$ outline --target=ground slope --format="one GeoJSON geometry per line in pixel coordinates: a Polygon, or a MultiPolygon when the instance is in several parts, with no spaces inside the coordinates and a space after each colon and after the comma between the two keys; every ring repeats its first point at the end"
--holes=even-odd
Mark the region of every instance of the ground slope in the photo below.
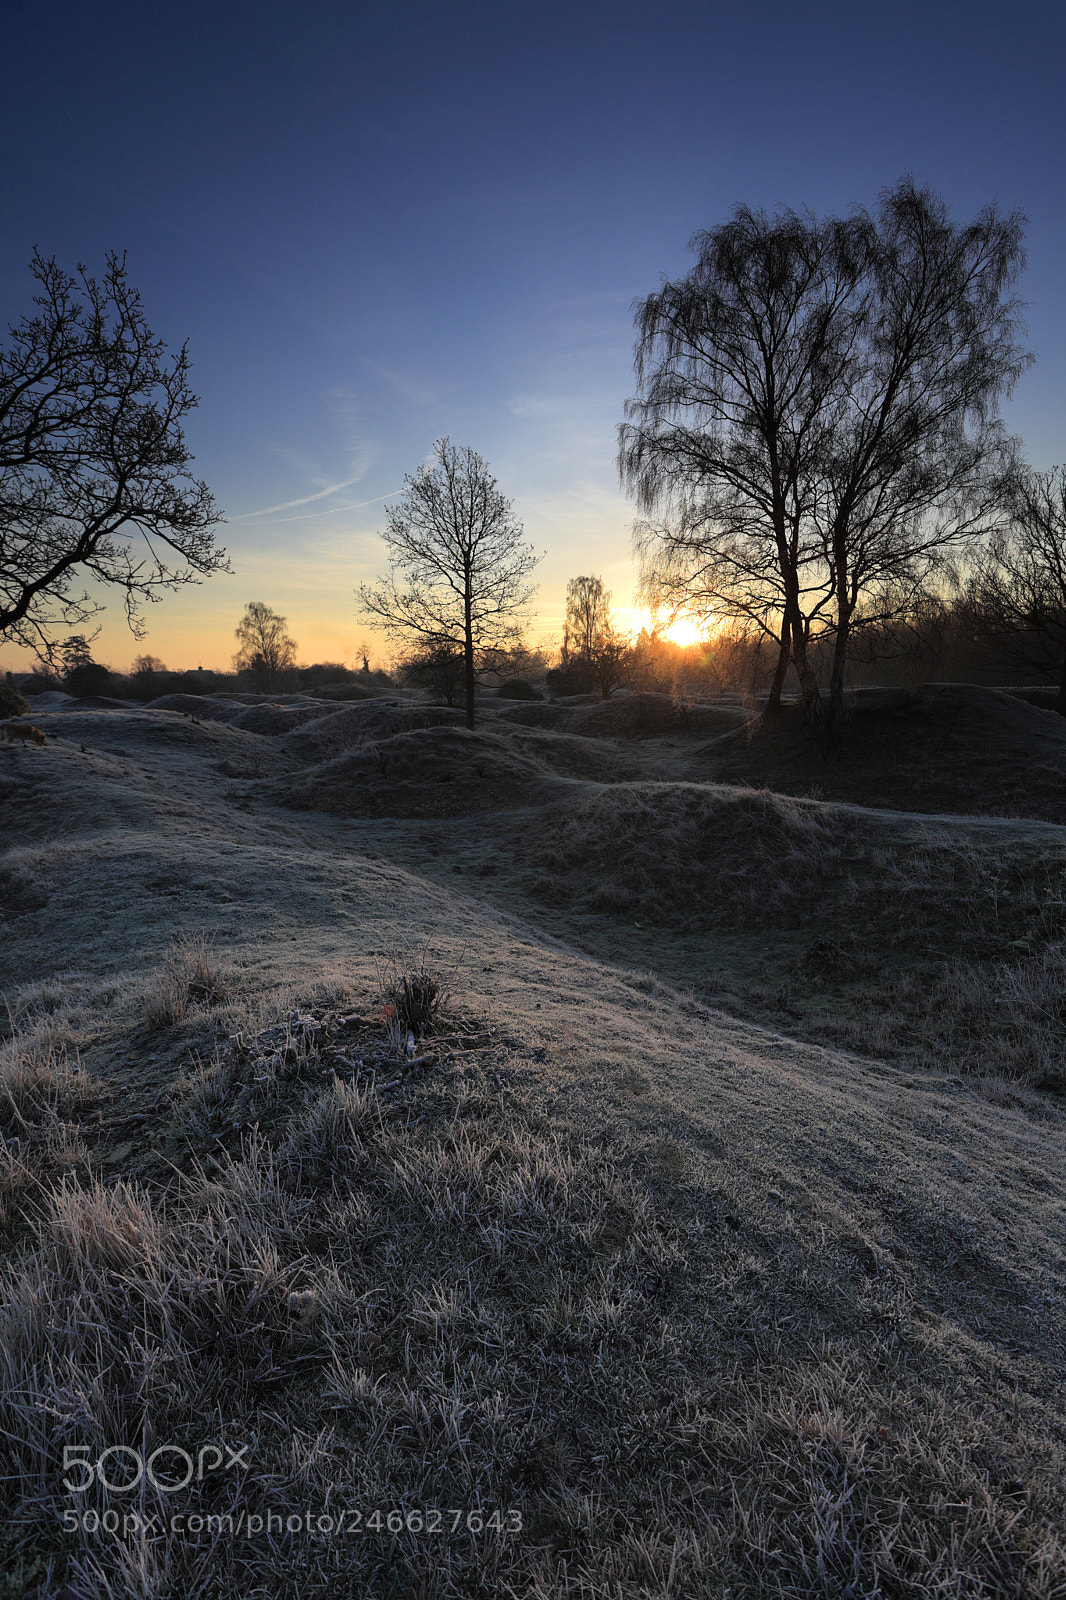
{"type": "Polygon", "coordinates": [[[715,781],[768,787],[782,793],[809,794],[871,806],[929,813],[991,814],[1066,822],[1066,718],[1028,703],[1002,690],[950,684],[927,684],[912,693],[902,690],[859,690],[838,746],[827,754],[804,726],[799,706],[787,706],[781,718],[764,722],[747,738],[742,732],[707,746],[702,755],[701,774],[715,781]]]}
{"type": "MultiPolygon", "coordinates": [[[[9,753],[5,813],[35,827],[3,857],[37,893],[0,925],[8,1022],[0,1056],[3,1156],[2,1417],[11,1463],[4,1481],[6,1564],[27,1594],[92,1596],[409,1595],[647,1600],[648,1596],[1041,1596],[1066,1594],[1061,1484],[1066,1460],[1066,1168],[1063,1112],[1032,1095],[977,1098],[948,1062],[929,1074],[807,1044],[722,1013],[631,964],[592,959],[491,900],[381,858],[393,825],[360,824],[379,858],[352,849],[344,821],[262,807],[251,779],[236,802],[217,761],[257,736],[237,728],[133,721],[110,734],[120,755],[64,743],[9,753]],[[356,1537],[215,1533],[63,1533],[62,1445],[202,1444],[205,1417],[229,1443],[252,1441],[247,1470],[170,1497],[148,1493],[144,1514],[290,1518],[352,1507],[400,1514],[356,1537]],[[389,965],[406,954],[447,973],[453,1001],[412,1059],[388,1037],[389,965]],[[464,1520],[429,1539],[424,1510],[458,1505],[464,1520]]],[[[753,797],[722,836],[739,852],[745,827],[767,846],[816,833],[832,810],[753,797]]],[[[616,792],[587,784],[575,804],[616,792]]]]}

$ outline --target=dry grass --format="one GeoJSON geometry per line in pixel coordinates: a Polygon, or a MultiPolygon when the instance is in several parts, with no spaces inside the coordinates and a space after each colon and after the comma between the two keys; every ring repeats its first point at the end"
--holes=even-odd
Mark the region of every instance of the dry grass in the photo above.
{"type": "MultiPolygon", "coordinates": [[[[769,949],[789,921],[804,990],[831,1011],[897,981],[912,946],[944,976],[956,964],[954,998],[917,977],[892,1026],[926,1009],[930,1073],[901,1070],[722,1015],[655,973],[668,934],[623,934],[631,901],[600,915],[612,960],[592,962],[538,924],[448,880],[356,853],[354,838],[389,853],[402,828],[270,811],[251,793],[225,803],[216,763],[254,736],[163,714],[115,714],[113,749],[81,754],[70,738],[18,767],[12,811],[42,843],[11,857],[48,898],[5,926],[0,1371],[2,1600],[53,1600],[65,1584],[83,1600],[364,1600],[557,1600],[763,1600],[1064,1600],[1063,1114],[1007,1072],[1031,1075],[1061,1041],[1063,862],[1047,831],[890,828],[816,803],[674,783],[583,792],[576,807],[499,823],[527,839],[526,874],[554,847],[581,913],[597,887],[631,892],[653,920],[657,885],[680,922],[697,894],[714,932],[676,938],[694,951],[769,949]],[[243,1465],[172,1494],[66,1490],[62,1451],[216,1445],[248,1446],[243,1465]],[[463,967],[415,1058],[396,1048],[375,977],[400,948],[415,952],[409,978],[463,967]],[[64,1510],[205,1516],[203,1530],[63,1529],[64,1510]],[[286,1519],[380,1508],[384,1527],[286,1532],[286,1519]],[[483,1530],[416,1531],[417,1511],[436,1506],[481,1514],[483,1530]],[[1010,1037],[981,1100],[952,1072],[1010,1037]],[[145,1027],[170,969],[177,1002],[145,1027]],[[197,938],[200,954],[230,990],[198,985],[197,938]],[[523,1517],[517,1534],[491,1526],[494,1509],[523,1517]]],[[[407,831],[459,849],[501,849],[477,818],[407,831]]]]}
{"type": "Polygon", "coordinates": [[[41,1025],[31,1025],[0,1045],[0,1230],[18,1225],[24,1203],[61,1173],[71,1168],[88,1169],[88,1152],[76,1121],[79,1114],[98,1106],[105,1097],[99,1084],[84,1070],[76,1050],[68,1050],[69,1034],[50,1020],[41,1025]]]}
{"type": "Polygon", "coordinates": [[[1038,946],[1030,957],[1009,962],[950,960],[933,969],[900,973],[862,991],[862,1003],[849,1015],[823,1021],[815,1032],[828,1042],[884,1057],[905,1058],[919,1069],[938,1070],[946,1060],[960,1071],[1049,1091],[1066,1091],[1066,945],[1056,943],[1038,946]]]}
{"type": "Polygon", "coordinates": [[[231,967],[218,956],[210,935],[181,933],[167,951],[157,984],[147,998],[145,1006],[145,1019],[151,1029],[167,1028],[186,1018],[192,1010],[214,1007],[231,995],[234,979],[231,967]]]}
{"type": "Polygon", "coordinates": [[[806,915],[832,882],[844,876],[854,829],[819,806],[760,792],[675,784],[628,784],[588,794],[531,820],[518,846],[525,860],[535,866],[529,889],[544,898],[568,901],[633,920],[704,927],[740,919],[759,922],[806,915]]]}
{"type": "MultiPolygon", "coordinates": [[[[983,1595],[1051,1600],[1066,1592],[1066,1558],[1058,1536],[1063,1446],[1038,1412],[983,1392],[932,1330],[902,1266],[855,1274],[855,1235],[825,1236],[825,1218],[782,1196],[770,1206],[744,1176],[677,1138],[593,1138],[546,1121],[512,1043],[476,1019],[440,1045],[433,1072],[383,1091],[368,1064],[374,1033],[325,1011],[279,1022],[299,1070],[285,1078],[287,1045],[278,1033],[281,1083],[270,1126],[235,1132],[166,1193],[121,1181],[55,1180],[33,1209],[33,1230],[2,1271],[0,1423],[9,1442],[7,1563],[84,1594],[137,1600],[181,1594],[475,1597],[577,1594],[600,1600],[725,1593],[753,1597],[983,1595]],[[198,1450],[217,1441],[248,1448],[242,1468],[169,1495],[143,1484],[133,1496],[63,1489],[62,1444],[93,1461],[112,1444],[198,1450]],[[131,1525],[114,1537],[58,1531],[68,1509],[217,1518],[214,1534],[147,1535],[131,1525]],[[355,1508],[401,1513],[399,1531],[285,1534],[285,1520],[355,1508]],[[434,1507],[480,1513],[484,1531],[419,1532],[412,1513],[434,1507]],[[494,1528],[493,1512],[521,1517],[520,1534],[494,1528]]],[[[272,1042],[243,1038],[238,1055],[272,1042]]]]}

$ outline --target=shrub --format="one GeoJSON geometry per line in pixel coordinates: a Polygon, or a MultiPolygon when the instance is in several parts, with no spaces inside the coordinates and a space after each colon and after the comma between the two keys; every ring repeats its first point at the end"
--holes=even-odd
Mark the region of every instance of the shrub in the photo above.
{"type": "Polygon", "coordinates": [[[192,936],[182,934],[167,952],[158,988],[149,998],[146,1013],[148,1024],[153,1028],[166,1028],[183,1019],[191,1009],[210,1007],[228,998],[231,991],[229,973],[217,957],[210,939],[204,935],[192,936]]]}
{"type": "Polygon", "coordinates": [[[531,701],[541,701],[545,698],[534,686],[524,679],[511,679],[502,683],[497,691],[497,697],[510,700],[531,701]]]}
{"type": "Polygon", "coordinates": [[[112,684],[112,675],[106,666],[90,661],[74,666],[65,676],[64,687],[68,693],[78,697],[88,697],[108,694],[112,684]]]}
{"type": "Polygon", "coordinates": [[[593,667],[585,664],[573,664],[566,667],[551,668],[546,675],[546,685],[553,696],[566,696],[596,692],[599,686],[597,676],[593,667]]]}
{"type": "Polygon", "coordinates": [[[406,1045],[409,1032],[419,1038],[432,1028],[449,1001],[448,985],[454,973],[447,976],[429,963],[428,951],[425,947],[414,953],[404,952],[393,956],[379,973],[382,997],[382,1016],[395,1043],[401,1049],[406,1045]]]}
{"type": "Polygon", "coordinates": [[[342,684],[356,676],[340,662],[320,662],[298,669],[297,676],[301,689],[311,689],[326,685],[342,684]]]}
{"type": "Polygon", "coordinates": [[[0,683],[0,721],[27,714],[31,709],[25,698],[16,690],[12,684],[0,683]]]}

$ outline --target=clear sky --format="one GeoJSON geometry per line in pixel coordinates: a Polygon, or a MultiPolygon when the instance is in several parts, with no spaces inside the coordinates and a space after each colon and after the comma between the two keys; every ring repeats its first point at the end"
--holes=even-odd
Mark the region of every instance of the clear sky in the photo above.
{"type": "MultiPolygon", "coordinates": [[[[341,0],[168,0],[0,0],[4,70],[0,324],[30,310],[32,249],[101,271],[107,250],[125,250],[152,329],[173,347],[188,338],[200,403],[186,430],[197,464],[229,518],[220,535],[236,569],[152,607],[148,639],[136,645],[113,602],[94,654],[118,669],[144,648],[173,666],[227,666],[245,601],[262,600],[287,616],[303,660],[351,659],[360,638],[353,589],[382,569],[382,509],[442,434],[483,454],[544,558],[536,629],[559,634],[569,576],[600,574],[622,608],[632,603],[631,509],[616,484],[615,433],[632,386],[632,301],[688,270],[690,235],[725,219],[734,203],[845,212],[909,171],[941,192],[960,221],[990,201],[1027,213],[1029,346],[1038,358],[1005,413],[1037,467],[1066,459],[1066,93],[1066,9],[1059,0],[1019,4],[764,0],[763,5],[602,0],[527,5],[341,0]]],[[[27,664],[8,646],[0,667],[27,664]]]]}

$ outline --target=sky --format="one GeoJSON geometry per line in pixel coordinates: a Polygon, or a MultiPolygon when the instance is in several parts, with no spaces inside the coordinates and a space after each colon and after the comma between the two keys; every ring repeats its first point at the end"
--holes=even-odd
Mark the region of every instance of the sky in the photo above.
{"type": "MultiPolygon", "coordinates": [[[[1066,97],[1062,90],[1066,6],[974,3],[765,0],[761,6],[618,0],[536,4],[235,0],[145,6],[142,0],[0,0],[7,69],[0,121],[6,158],[0,178],[0,328],[32,309],[31,252],[101,273],[108,251],[124,252],[151,327],[173,349],[188,341],[199,405],[185,425],[189,445],[227,520],[218,533],[234,568],[150,607],[145,641],[133,640],[113,595],[93,655],[120,671],[142,650],[175,667],[228,667],[245,602],[260,599],[285,616],[303,661],[353,661],[364,637],[378,665],[388,650],[357,618],[355,588],[384,571],[383,511],[444,435],[484,457],[542,559],[533,634],[560,637],[569,577],[601,575],[625,625],[634,623],[633,509],[618,486],[615,437],[633,382],[633,302],[691,267],[690,236],[727,219],[734,204],[844,213],[909,172],[941,193],[960,222],[990,202],[1026,213],[1028,347],[1038,358],[1003,413],[1037,468],[1066,460],[1066,97]]],[[[26,668],[27,657],[0,644],[0,668],[26,668]]]]}

